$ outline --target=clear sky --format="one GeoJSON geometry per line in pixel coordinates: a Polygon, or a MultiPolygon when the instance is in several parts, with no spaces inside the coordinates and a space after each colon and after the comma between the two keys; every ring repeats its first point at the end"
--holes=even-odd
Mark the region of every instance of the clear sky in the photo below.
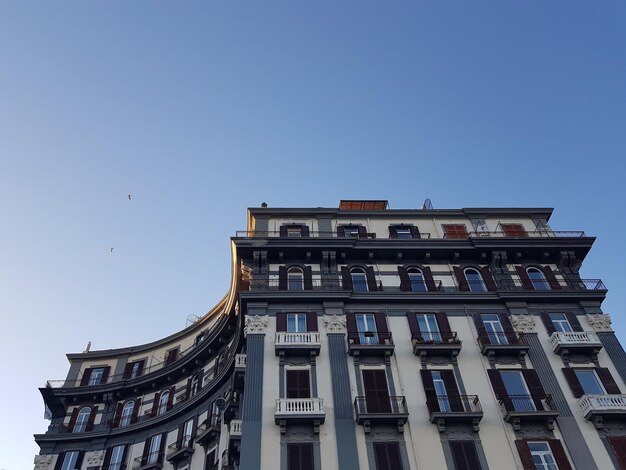
{"type": "Polygon", "coordinates": [[[246,208],[265,201],[271,206],[336,207],[340,198],[387,198],[392,208],[416,208],[429,196],[436,208],[491,206],[555,206],[552,227],[561,230],[584,230],[599,237],[581,272],[587,278],[601,277],[611,290],[603,308],[612,315],[619,338],[626,341],[624,264],[626,148],[626,8],[623,1],[341,1],[71,1],[0,2],[0,312],[2,316],[0,430],[0,470],[28,470],[38,449],[31,436],[47,429],[38,387],[65,376],[68,368],[65,352],[81,352],[89,340],[95,350],[126,346],[157,339],[184,327],[188,314],[202,315],[225,294],[230,278],[229,237],[246,226],[246,208]]]}

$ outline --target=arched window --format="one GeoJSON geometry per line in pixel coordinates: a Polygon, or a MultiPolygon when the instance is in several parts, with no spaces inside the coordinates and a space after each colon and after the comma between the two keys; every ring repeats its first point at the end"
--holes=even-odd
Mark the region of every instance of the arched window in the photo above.
{"type": "Polygon", "coordinates": [[[199,388],[199,379],[198,375],[195,375],[192,379],[190,389],[190,396],[193,396],[198,392],[199,388]]]}
{"type": "Polygon", "coordinates": [[[122,427],[127,426],[131,424],[135,404],[136,403],[132,400],[124,404],[121,415],[120,420],[119,426],[122,427]]]}
{"type": "Polygon", "coordinates": [[[368,292],[367,276],[364,269],[360,268],[353,268],[350,272],[352,280],[353,288],[353,292],[368,292]]]}
{"type": "Polygon", "coordinates": [[[166,391],[162,392],[159,398],[159,402],[157,411],[157,415],[161,415],[165,413],[167,411],[169,402],[170,392],[169,390],[164,390],[166,391]]]}
{"type": "Polygon", "coordinates": [[[288,290],[303,290],[304,286],[303,281],[304,281],[304,277],[302,269],[298,267],[292,267],[288,269],[287,275],[288,285],[288,290]]]}
{"type": "Polygon", "coordinates": [[[535,290],[549,290],[550,286],[545,277],[544,273],[540,269],[533,267],[528,267],[526,271],[531,282],[535,290]]]}
{"type": "Polygon", "coordinates": [[[80,409],[77,415],[76,421],[72,430],[72,432],[82,432],[86,431],[88,421],[91,414],[91,408],[87,406],[80,409]]]}
{"type": "Polygon", "coordinates": [[[487,291],[485,284],[481,275],[479,271],[473,268],[466,268],[464,271],[465,276],[469,286],[469,290],[473,292],[483,292],[487,291]]]}
{"type": "Polygon", "coordinates": [[[412,291],[417,292],[423,292],[427,291],[427,287],[425,283],[425,279],[423,273],[420,269],[414,268],[409,268],[407,271],[409,278],[412,291]]]}

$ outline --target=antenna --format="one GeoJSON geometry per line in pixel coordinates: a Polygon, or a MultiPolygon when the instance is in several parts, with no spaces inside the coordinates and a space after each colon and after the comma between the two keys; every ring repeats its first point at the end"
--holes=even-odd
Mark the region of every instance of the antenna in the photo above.
{"type": "Polygon", "coordinates": [[[191,314],[187,316],[186,323],[186,327],[197,322],[199,319],[199,317],[197,315],[191,314]]]}
{"type": "Polygon", "coordinates": [[[428,197],[424,202],[422,208],[422,210],[432,210],[433,208],[432,202],[431,201],[428,197]]]}

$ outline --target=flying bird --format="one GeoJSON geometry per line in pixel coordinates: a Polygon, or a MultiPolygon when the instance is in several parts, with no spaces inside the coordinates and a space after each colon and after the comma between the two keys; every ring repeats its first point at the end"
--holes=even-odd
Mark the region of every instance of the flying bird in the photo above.
{"type": "Polygon", "coordinates": [[[110,253],[113,253],[114,247],[111,247],[110,249],[110,253]]]}
{"type": "Polygon", "coordinates": [[[128,194],[128,199],[131,200],[131,194],[128,194]]]}

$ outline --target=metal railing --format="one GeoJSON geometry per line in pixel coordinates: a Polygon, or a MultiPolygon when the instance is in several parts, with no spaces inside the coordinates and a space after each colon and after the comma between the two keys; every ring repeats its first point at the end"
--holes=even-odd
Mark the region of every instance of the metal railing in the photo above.
{"type": "Polygon", "coordinates": [[[554,231],[550,230],[518,232],[514,234],[510,232],[508,233],[502,230],[496,231],[477,231],[469,232],[469,238],[481,238],[485,237],[498,238],[573,238],[580,238],[586,236],[584,231],[554,231]]]}
{"type": "MultiPolygon", "coordinates": [[[[441,238],[451,240],[456,239],[479,238],[579,238],[587,236],[584,231],[559,231],[547,230],[518,232],[514,233],[501,230],[495,231],[475,231],[467,232],[467,237],[463,237],[461,232],[452,234],[444,233],[441,238]]],[[[236,238],[332,238],[377,238],[377,233],[367,233],[365,236],[361,235],[352,235],[348,234],[342,237],[339,237],[336,231],[309,231],[308,235],[283,233],[279,231],[260,231],[236,231],[236,238]]],[[[430,239],[432,234],[425,232],[420,232],[420,236],[413,239],[430,239]]],[[[406,240],[411,238],[397,237],[392,240],[406,240]]],[[[383,239],[387,239],[386,235],[383,239]]]]}
{"type": "Polygon", "coordinates": [[[162,465],[164,456],[164,452],[160,451],[148,453],[145,456],[141,456],[134,459],[133,469],[137,470],[149,467],[153,465],[158,466],[162,465]]]}
{"type": "Polygon", "coordinates": [[[595,332],[555,332],[550,336],[551,344],[555,350],[558,346],[579,345],[601,344],[601,341],[595,332]]]}
{"type": "Polygon", "coordinates": [[[436,412],[451,413],[482,413],[482,408],[479,399],[477,395],[460,395],[452,394],[445,396],[435,396],[433,395],[427,396],[427,406],[430,413],[436,412]]]}
{"type": "Polygon", "coordinates": [[[550,395],[535,396],[531,395],[507,395],[499,399],[499,402],[502,409],[507,412],[531,412],[554,411],[551,402],[552,400],[550,395]]]}
{"type": "Polygon", "coordinates": [[[241,436],[242,434],[242,420],[238,419],[238,420],[233,419],[230,423],[230,435],[233,436],[241,436]]]}
{"type": "Polygon", "coordinates": [[[173,455],[180,451],[185,449],[192,450],[194,447],[194,441],[191,435],[186,435],[181,438],[183,439],[179,439],[174,443],[169,445],[167,449],[167,457],[168,459],[173,455]]]}
{"type": "Polygon", "coordinates": [[[479,343],[483,346],[491,345],[492,346],[503,345],[508,345],[519,346],[528,344],[526,340],[515,332],[481,332],[478,336],[479,343]]]}
{"type": "MultiPolygon", "coordinates": [[[[529,280],[530,286],[526,287],[520,277],[516,275],[511,275],[509,279],[502,279],[496,282],[499,290],[534,290],[543,291],[556,290],[548,280],[529,280]]],[[[579,279],[570,281],[558,278],[552,281],[558,283],[558,288],[566,290],[580,290],[607,291],[606,287],[601,279],[579,279]]]]}
{"type": "Polygon", "coordinates": [[[437,345],[442,344],[459,344],[460,340],[458,337],[457,332],[423,332],[418,333],[413,333],[412,338],[416,343],[428,345],[429,344],[437,345]]]}
{"type": "MultiPolygon", "coordinates": [[[[360,234],[356,235],[347,234],[340,237],[336,231],[309,231],[307,235],[292,233],[294,234],[286,234],[279,231],[236,231],[236,238],[287,238],[291,239],[306,238],[340,238],[363,239],[377,239],[377,233],[367,233],[363,235],[360,234]]],[[[419,237],[400,237],[394,238],[391,240],[429,239],[431,238],[431,234],[426,232],[420,232],[419,237]]],[[[392,239],[386,236],[381,239],[392,239]]]]}
{"type": "Polygon", "coordinates": [[[348,340],[351,345],[374,346],[393,346],[393,341],[391,332],[377,332],[368,331],[364,332],[348,332],[348,340]]]}
{"type": "Polygon", "coordinates": [[[404,396],[390,396],[385,398],[375,399],[363,396],[357,396],[354,402],[355,410],[357,415],[372,415],[381,414],[385,415],[394,414],[407,414],[408,410],[406,404],[406,400],[404,396]]]}
{"type": "Polygon", "coordinates": [[[598,394],[584,394],[579,400],[579,404],[585,416],[590,412],[597,411],[597,412],[608,411],[622,411],[626,412],[626,395],[622,394],[596,395],[598,394]]]}
{"type": "Polygon", "coordinates": [[[276,332],[275,341],[275,346],[287,346],[300,345],[319,346],[321,343],[319,332],[276,332]]]}
{"type": "Polygon", "coordinates": [[[293,415],[315,415],[324,414],[323,405],[323,398],[280,398],[276,400],[276,415],[286,416],[293,415]]]}
{"type": "Polygon", "coordinates": [[[300,283],[298,286],[292,285],[290,286],[288,282],[285,282],[285,286],[281,289],[280,281],[277,279],[251,279],[249,285],[249,290],[288,290],[293,291],[316,290],[324,289],[343,290],[342,281],[339,278],[335,279],[312,279],[310,288],[306,288],[304,283],[300,283]]]}

